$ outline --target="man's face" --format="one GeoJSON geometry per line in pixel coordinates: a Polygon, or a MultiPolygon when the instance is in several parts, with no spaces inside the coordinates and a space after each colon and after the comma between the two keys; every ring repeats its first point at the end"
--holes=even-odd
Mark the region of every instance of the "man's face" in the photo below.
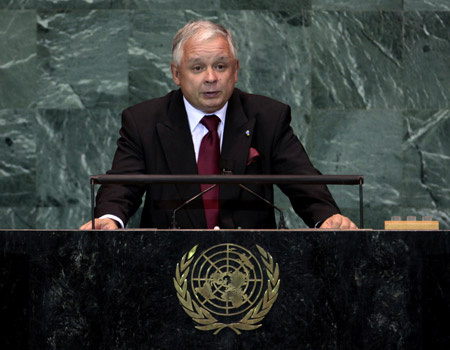
{"type": "Polygon", "coordinates": [[[183,57],[178,67],[171,63],[171,70],[175,84],[180,87],[185,98],[196,108],[207,114],[212,113],[222,108],[232,95],[238,74],[239,64],[238,60],[233,58],[230,48],[226,39],[221,36],[204,41],[200,41],[193,37],[186,42],[183,49],[183,57]]]}

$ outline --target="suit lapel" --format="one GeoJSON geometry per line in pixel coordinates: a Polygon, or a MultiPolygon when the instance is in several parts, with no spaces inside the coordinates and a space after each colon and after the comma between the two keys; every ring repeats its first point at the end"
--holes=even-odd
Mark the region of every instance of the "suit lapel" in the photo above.
{"type": "MultiPolygon", "coordinates": [[[[232,168],[234,174],[245,174],[249,151],[255,123],[254,117],[249,119],[245,113],[240,99],[238,90],[236,88],[233,94],[229,101],[226,118],[222,147],[221,158],[224,163],[233,164],[232,168]]],[[[220,187],[220,194],[221,202],[228,202],[232,203],[233,200],[238,200],[241,189],[236,185],[224,186],[220,187]]],[[[232,212],[233,208],[221,207],[222,212],[221,217],[222,223],[224,227],[236,227],[232,221],[232,212]]]]}
{"type": "MultiPolygon", "coordinates": [[[[196,174],[198,173],[191,133],[187,116],[183,101],[181,90],[175,92],[170,105],[168,114],[166,120],[156,125],[157,131],[168,166],[171,174],[196,174]]],[[[182,201],[188,200],[200,192],[200,185],[178,184],[176,187],[182,201]]],[[[193,227],[205,227],[206,221],[203,211],[199,210],[186,210],[188,216],[191,221],[193,227]]]]}
{"type": "Polygon", "coordinates": [[[254,118],[248,118],[243,109],[237,89],[235,91],[229,101],[227,112],[222,149],[221,158],[225,160],[233,161],[234,165],[233,173],[237,174],[245,174],[246,166],[254,128],[255,120],[254,118]]]}

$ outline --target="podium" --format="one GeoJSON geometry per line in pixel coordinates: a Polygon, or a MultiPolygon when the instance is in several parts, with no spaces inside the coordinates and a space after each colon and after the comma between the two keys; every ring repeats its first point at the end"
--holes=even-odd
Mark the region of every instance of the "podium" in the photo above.
{"type": "Polygon", "coordinates": [[[49,230],[1,230],[0,235],[0,318],[4,326],[0,330],[0,349],[307,349],[449,349],[450,331],[446,323],[450,310],[450,231],[416,231],[244,230],[129,230],[107,231],[49,230]],[[196,305],[190,314],[186,310],[188,295],[196,305]],[[184,275],[187,279],[187,290],[183,292],[184,275]],[[199,315],[203,315],[203,323],[197,322],[199,315]],[[230,272],[221,266],[232,266],[230,272]],[[232,306],[239,310],[232,315],[232,306]],[[215,314],[214,307],[223,308],[215,314]],[[217,321],[212,323],[208,313],[217,321]],[[206,325],[212,329],[199,329],[206,325]]]}

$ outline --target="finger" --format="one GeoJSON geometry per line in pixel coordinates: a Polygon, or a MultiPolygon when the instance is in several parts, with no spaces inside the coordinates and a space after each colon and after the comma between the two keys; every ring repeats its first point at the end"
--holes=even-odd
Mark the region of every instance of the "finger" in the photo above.
{"type": "Polygon", "coordinates": [[[339,228],[342,229],[348,229],[350,228],[350,224],[349,220],[343,220],[340,225],[339,228]]]}
{"type": "Polygon", "coordinates": [[[326,219],[320,227],[321,228],[326,229],[333,228],[333,217],[329,217],[331,218],[326,219]]]}
{"type": "Polygon", "coordinates": [[[357,229],[357,227],[350,219],[346,217],[342,217],[342,221],[339,228],[344,229],[357,229]]]}
{"type": "MultiPolygon", "coordinates": [[[[116,229],[118,228],[114,221],[109,219],[95,219],[95,229],[100,230],[111,230],[116,229]]],[[[92,221],[89,221],[83,225],[78,229],[82,230],[91,230],[92,228],[92,221]]]]}
{"type": "Polygon", "coordinates": [[[351,221],[347,218],[345,217],[344,216],[339,224],[339,228],[343,230],[347,230],[351,227],[350,226],[351,221]]]}
{"type": "Polygon", "coordinates": [[[82,225],[79,229],[80,230],[87,230],[92,229],[92,222],[90,221],[82,225]]]}
{"type": "Polygon", "coordinates": [[[350,220],[351,223],[349,228],[352,229],[358,229],[357,225],[351,221],[350,220]]]}
{"type": "Polygon", "coordinates": [[[352,221],[348,218],[339,214],[335,214],[327,219],[325,221],[320,227],[320,228],[329,229],[327,228],[336,229],[346,229],[357,228],[352,221]]]}
{"type": "Polygon", "coordinates": [[[106,219],[102,219],[96,220],[96,229],[107,230],[113,230],[118,229],[118,227],[116,223],[112,220],[108,218],[104,218],[106,219]],[[98,221],[98,225],[97,223],[98,221]]]}
{"type": "Polygon", "coordinates": [[[103,230],[114,230],[118,229],[117,225],[116,225],[113,223],[107,223],[100,228],[103,230]]]}

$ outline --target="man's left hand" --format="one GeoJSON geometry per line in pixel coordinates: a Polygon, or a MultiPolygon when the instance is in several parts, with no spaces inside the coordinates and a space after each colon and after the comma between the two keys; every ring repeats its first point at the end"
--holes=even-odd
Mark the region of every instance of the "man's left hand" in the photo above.
{"type": "Polygon", "coordinates": [[[358,229],[358,227],[348,218],[344,216],[339,214],[335,214],[324,221],[320,227],[322,229],[358,229]]]}

